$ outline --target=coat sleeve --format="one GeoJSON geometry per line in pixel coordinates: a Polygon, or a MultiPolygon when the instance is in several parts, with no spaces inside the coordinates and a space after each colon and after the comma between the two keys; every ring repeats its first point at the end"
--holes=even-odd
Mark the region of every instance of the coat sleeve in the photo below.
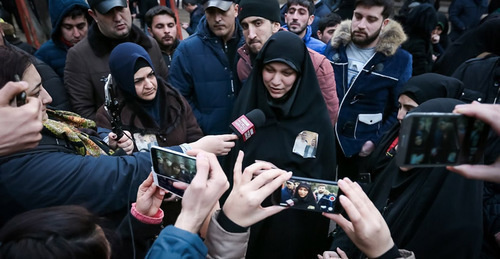
{"type": "Polygon", "coordinates": [[[220,211],[218,210],[212,215],[210,223],[208,229],[206,238],[205,243],[208,249],[208,258],[245,258],[249,238],[250,234],[250,228],[247,232],[241,233],[231,233],[224,230],[217,221],[216,219],[220,211]]]}
{"type": "Polygon", "coordinates": [[[135,201],[138,187],[151,171],[150,153],[135,153],[130,156],[103,156],[97,157],[76,155],[71,153],[57,152],[38,152],[14,158],[0,164],[2,175],[0,179],[1,185],[6,187],[1,192],[18,206],[26,209],[62,205],[81,205],[98,215],[102,215],[122,209],[126,209],[130,202],[135,201]]]}
{"type": "Polygon", "coordinates": [[[95,112],[96,114],[94,96],[98,95],[94,91],[93,85],[90,79],[91,77],[88,73],[88,68],[81,61],[85,59],[80,55],[84,54],[77,51],[73,47],[68,51],[64,74],[64,83],[69,95],[71,103],[75,112],[84,117],[90,119],[95,119],[95,112]]]}
{"type": "Polygon", "coordinates": [[[338,116],[339,102],[337,95],[335,79],[334,72],[333,68],[327,58],[322,55],[315,52],[313,54],[310,49],[310,55],[315,61],[313,62],[315,65],[318,82],[324,99],[327,107],[330,119],[333,125],[335,125],[338,116]],[[316,62],[318,64],[316,67],[316,62]]]}
{"type": "Polygon", "coordinates": [[[163,229],[146,256],[147,259],[174,258],[206,258],[207,254],[207,249],[200,237],[193,233],[177,228],[171,225],[163,229]]]}

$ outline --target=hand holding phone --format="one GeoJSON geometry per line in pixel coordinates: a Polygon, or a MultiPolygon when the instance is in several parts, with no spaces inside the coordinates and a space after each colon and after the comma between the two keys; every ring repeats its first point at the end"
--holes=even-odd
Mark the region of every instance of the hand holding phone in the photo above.
{"type": "MultiPolygon", "coordinates": [[[[14,96],[14,97],[10,102],[10,106],[15,107],[19,107],[25,104],[27,96],[25,91],[21,91],[21,92],[14,96]]],[[[20,82],[20,78],[18,74],[14,75],[15,81],[16,82],[20,82]]]]}
{"type": "Polygon", "coordinates": [[[387,225],[384,219],[378,210],[358,184],[353,182],[347,177],[342,180],[338,180],[338,184],[344,195],[338,197],[341,203],[350,220],[350,221],[340,214],[331,214],[323,213],[324,216],[336,222],[342,228],[357,247],[369,258],[375,258],[379,257],[393,247],[394,243],[387,225]]]}
{"type": "Polygon", "coordinates": [[[235,223],[243,227],[248,227],[262,220],[283,210],[283,207],[276,206],[262,207],[261,203],[275,191],[282,183],[290,178],[292,173],[277,168],[271,163],[260,161],[246,167],[242,173],[243,152],[240,151],[234,167],[233,180],[233,188],[223,207],[224,214],[235,223]]]}
{"type": "Polygon", "coordinates": [[[340,194],[340,190],[336,182],[317,179],[298,177],[294,176],[281,185],[282,186],[274,192],[271,198],[273,203],[282,206],[294,209],[298,209],[310,211],[330,213],[340,213],[341,209],[337,201],[337,199],[340,194]]]}
{"type": "Polygon", "coordinates": [[[431,167],[464,164],[476,164],[481,162],[489,129],[488,125],[481,121],[473,118],[454,113],[410,113],[403,119],[400,132],[396,158],[397,164],[401,167],[431,167]]]}
{"type": "Polygon", "coordinates": [[[155,184],[160,187],[180,197],[184,195],[184,190],[175,187],[173,182],[182,182],[190,184],[196,173],[196,158],[174,151],[156,146],[151,147],[151,158],[153,166],[153,175],[155,184]]]}

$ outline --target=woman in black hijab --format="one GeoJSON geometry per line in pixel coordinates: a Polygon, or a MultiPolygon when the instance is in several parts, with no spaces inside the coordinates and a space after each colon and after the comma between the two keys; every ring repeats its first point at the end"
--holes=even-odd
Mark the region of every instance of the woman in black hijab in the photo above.
{"type": "Polygon", "coordinates": [[[372,181],[376,179],[379,173],[383,170],[396,154],[396,149],[398,141],[400,122],[408,112],[415,108],[424,102],[436,98],[453,98],[458,99],[461,95],[464,87],[462,82],[454,78],[432,73],[428,73],[410,78],[401,90],[398,100],[399,106],[398,117],[399,123],[396,123],[382,138],[379,144],[370,156],[366,165],[365,172],[370,174],[372,181]]]}
{"type": "MultiPolygon", "coordinates": [[[[294,176],[331,180],[335,179],[336,155],[333,129],[327,111],[307,49],[302,40],[295,34],[283,31],[272,35],[257,56],[254,67],[235,104],[233,115],[234,119],[255,109],[261,109],[267,117],[264,125],[256,129],[256,133],[245,142],[239,141],[233,150],[234,156],[239,149],[245,151],[244,167],[258,160],[269,161],[281,169],[293,171],[294,176]],[[314,155],[306,154],[306,146],[313,146],[317,149],[314,155]]],[[[324,251],[328,246],[327,238],[329,221],[318,213],[292,209],[289,209],[264,220],[252,227],[247,258],[311,258],[324,251]]],[[[233,167],[230,161],[226,171],[231,172],[233,167]]],[[[270,200],[266,200],[262,206],[270,206],[270,200]]]]}
{"type": "MultiPolygon", "coordinates": [[[[483,229],[482,224],[482,194],[483,182],[471,180],[458,176],[442,167],[403,169],[399,168],[393,158],[377,178],[367,193],[369,197],[382,214],[391,232],[394,242],[398,248],[413,251],[416,258],[478,258],[481,250],[483,229]]],[[[438,98],[422,103],[411,112],[452,112],[455,106],[463,102],[454,99],[438,98]]],[[[348,253],[349,258],[359,258],[360,252],[347,239],[343,231],[335,236],[331,250],[339,247],[348,253]]]]}
{"type": "Polygon", "coordinates": [[[292,206],[295,208],[309,210],[313,210],[317,209],[317,204],[310,185],[306,183],[302,182],[296,187],[293,197],[293,201],[294,203],[292,206]]]}

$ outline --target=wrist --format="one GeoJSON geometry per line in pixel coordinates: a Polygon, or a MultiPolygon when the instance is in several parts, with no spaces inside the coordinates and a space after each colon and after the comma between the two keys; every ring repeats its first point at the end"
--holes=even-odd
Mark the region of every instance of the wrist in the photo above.
{"type": "Polygon", "coordinates": [[[146,215],[138,211],[136,207],[136,203],[133,203],[130,211],[133,217],[134,217],[141,222],[147,224],[158,224],[162,223],[162,220],[164,216],[164,212],[159,208],[155,215],[151,216],[146,215]]]}
{"type": "Polygon", "coordinates": [[[235,233],[243,233],[247,231],[249,227],[244,227],[236,223],[229,218],[224,212],[224,210],[220,210],[219,214],[217,216],[217,221],[222,228],[228,232],[235,233]]]}
{"type": "Polygon", "coordinates": [[[197,219],[192,215],[187,215],[181,211],[175,223],[175,227],[192,233],[197,234],[199,231],[203,222],[203,219],[197,219]]]}

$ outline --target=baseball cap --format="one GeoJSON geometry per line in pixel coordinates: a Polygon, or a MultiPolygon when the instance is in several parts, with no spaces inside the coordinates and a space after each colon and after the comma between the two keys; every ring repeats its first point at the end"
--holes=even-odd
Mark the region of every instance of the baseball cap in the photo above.
{"type": "Polygon", "coordinates": [[[211,7],[215,7],[223,11],[227,11],[231,6],[233,2],[233,0],[207,0],[204,5],[205,9],[211,7]]]}
{"type": "Polygon", "coordinates": [[[88,3],[91,9],[96,9],[99,13],[104,14],[108,13],[112,8],[117,7],[127,7],[127,0],[88,0],[88,3]]]}

